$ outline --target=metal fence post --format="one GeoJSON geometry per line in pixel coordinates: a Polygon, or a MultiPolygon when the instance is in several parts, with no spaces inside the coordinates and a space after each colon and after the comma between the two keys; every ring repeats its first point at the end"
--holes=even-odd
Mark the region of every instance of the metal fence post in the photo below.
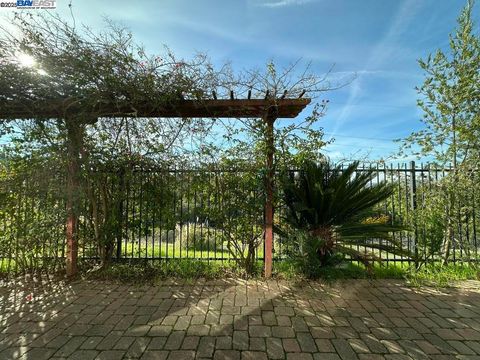
{"type": "Polygon", "coordinates": [[[414,247],[415,261],[415,265],[417,268],[419,264],[419,260],[418,256],[419,254],[418,243],[418,233],[416,217],[417,216],[416,212],[417,206],[417,197],[416,174],[416,166],[415,161],[411,161],[410,163],[411,183],[410,181],[411,189],[410,193],[411,197],[411,208],[413,213],[414,235],[414,247]]]}

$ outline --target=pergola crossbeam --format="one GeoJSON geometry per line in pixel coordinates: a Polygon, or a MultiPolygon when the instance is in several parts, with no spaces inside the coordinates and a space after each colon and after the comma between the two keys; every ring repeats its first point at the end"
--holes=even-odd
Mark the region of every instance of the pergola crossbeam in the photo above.
{"type": "Polygon", "coordinates": [[[282,99],[223,99],[201,100],[181,100],[162,106],[153,106],[149,103],[119,104],[99,104],[93,107],[82,106],[81,102],[77,103],[63,99],[51,100],[47,103],[41,102],[23,107],[11,107],[7,104],[1,107],[0,119],[61,118],[82,118],[82,114],[89,114],[89,118],[95,117],[99,118],[108,117],[146,117],[153,118],[157,117],[180,118],[234,118],[261,117],[274,108],[278,118],[294,118],[310,103],[310,99],[299,98],[295,99],[280,98],[282,99]]]}

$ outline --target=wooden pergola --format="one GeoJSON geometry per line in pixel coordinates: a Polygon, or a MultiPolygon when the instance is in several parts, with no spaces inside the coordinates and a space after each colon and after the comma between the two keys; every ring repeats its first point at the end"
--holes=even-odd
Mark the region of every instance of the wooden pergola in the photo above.
{"type": "Polygon", "coordinates": [[[63,119],[66,125],[68,141],[67,204],[66,239],[67,248],[66,265],[67,275],[71,276],[76,274],[78,248],[76,230],[78,220],[76,197],[79,191],[79,156],[82,144],[77,135],[82,125],[86,123],[94,123],[98,118],[121,117],[157,118],[162,117],[195,118],[262,118],[266,125],[265,139],[267,144],[266,159],[267,173],[266,177],[265,228],[265,277],[270,277],[272,273],[273,227],[274,208],[273,203],[274,175],[274,122],[280,118],[295,118],[312,100],[302,97],[304,92],[297,98],[286,98],[286,91],[281,98],[272,98],[267,94],[264,99],[251,99],[250,91],[247,99],[235,99],[232,91],[229,99],[217,99],[214,92],[213,99],[191,100],[185,100],[181,98],[164,106],[153,106],[147,102],[143,102],[132,104],[100,104],[93,108],[85,109],[81,103],[67,99],[50,99],[47,104],[40,102],[28,108],[19,107],[14,109],[6,104],[0,112],[0,119],[8,120],[19,119],[63,119]],[[82,114],[88,115],[88,119],[82,114]]]}

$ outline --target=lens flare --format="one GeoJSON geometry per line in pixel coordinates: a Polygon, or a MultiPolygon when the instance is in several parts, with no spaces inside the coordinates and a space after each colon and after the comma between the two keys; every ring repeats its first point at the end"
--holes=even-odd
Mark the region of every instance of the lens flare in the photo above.
{"type": "Polygon", "coordinates": [[[31,67],[35,66],[36,62],[34,58],[30,55],[23,53],[21,53],[17,55],[17,58],[19,62],[22,67],[31,67]]]}

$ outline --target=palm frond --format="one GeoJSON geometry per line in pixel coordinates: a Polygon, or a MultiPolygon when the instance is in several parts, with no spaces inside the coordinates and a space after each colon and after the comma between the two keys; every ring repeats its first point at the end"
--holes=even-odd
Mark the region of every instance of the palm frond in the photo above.
{"type": "MultiPolygon", "coordinates": [[[[285,217],[285,222],[294,229],[305,232],[310,233],[312,240],[316,237],[324,237],[323,247],[331,247],[317,250],[318,256],[330,256],[332,247],[368,264],[372,260],[349,246],[353,245],[377,251],[386,251],[405,256],[411,257],[410,253],[404,250],[402,244],[392,236],[395,232],[408,230],[401,225],[389,223],[388,215],[387,221],[375,222],[366,221],[371,218],[375,220],[378,213],[374,209],[392,196],[394,189],[390,184],[383,182],[375,182],[375,177],[372,171],[366,170],[358,171],[359,162],[355,162],[344,167],[326,162],[317,163],[307,162],[295,177],[284,177],[281,182],[284,193],[284,198],[287,209],[285,217]]],[[[323,264],[329,262],[324,259],[319,262],[323,264]]],[[[375,255],[369,251],[371,257],[375,255]]]]}
{"type": "Polygon", "coordinates": [[[353,260],[359,261],[363,264],[368,268],[372,268],[372,263],[376,261],[379,262],[382,260],[377,256],[371,252],[362,252],[353,248],[350,247],[337,244],[335,247],[335,251],[349,256],[353,260]]]}

